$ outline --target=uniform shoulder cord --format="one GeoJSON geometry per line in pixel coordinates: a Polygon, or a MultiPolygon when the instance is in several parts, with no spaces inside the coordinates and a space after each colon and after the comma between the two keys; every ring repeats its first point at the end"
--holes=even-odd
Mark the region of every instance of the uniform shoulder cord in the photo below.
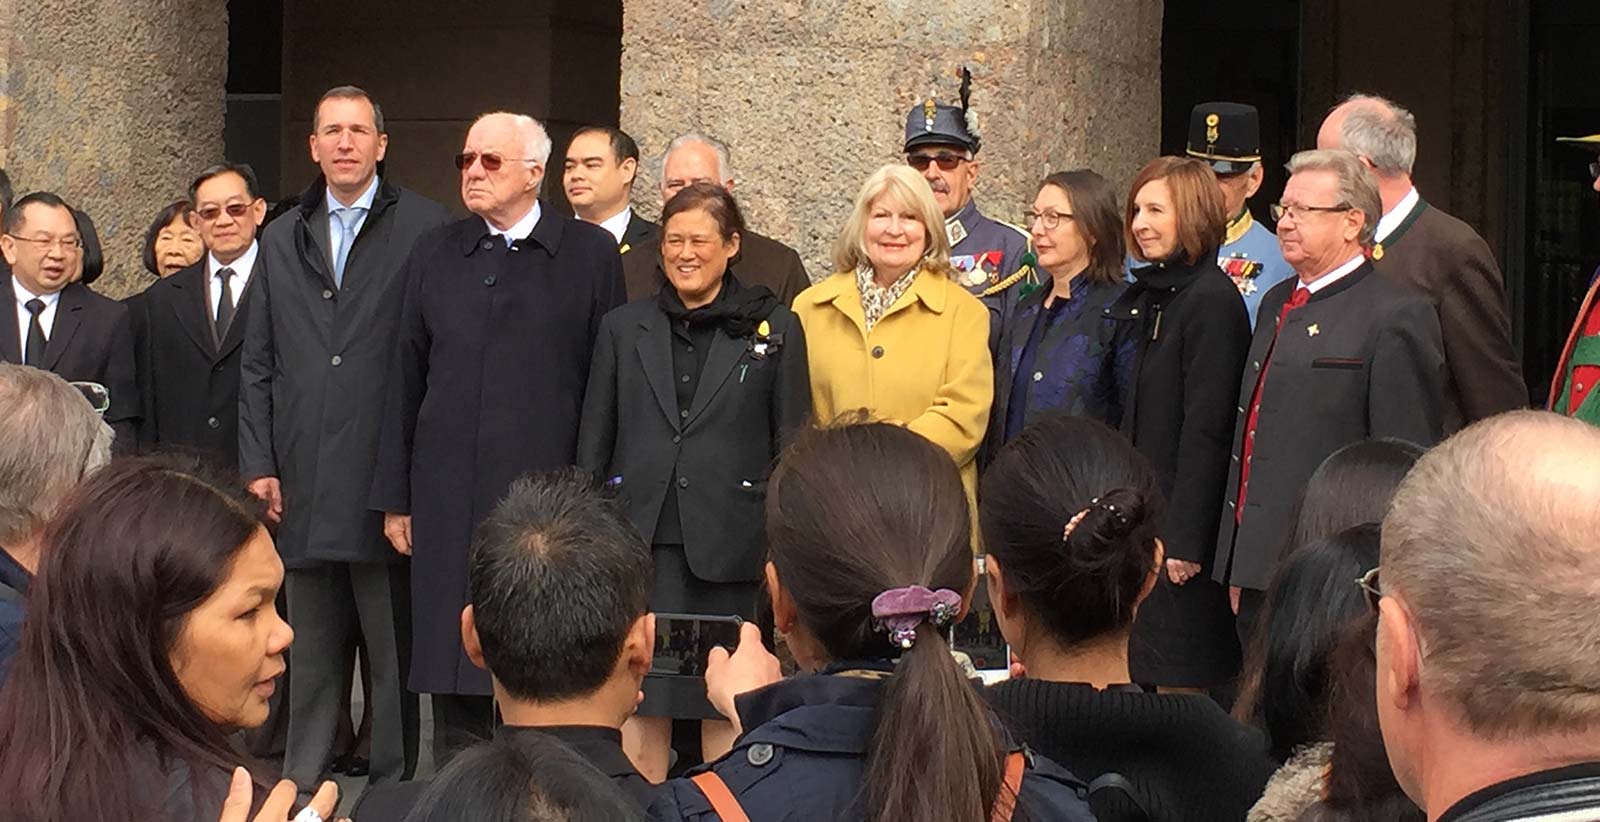
{"type": "MultiPolygon", "coordinates": [[[[749,818],[736,798],[721,778],[714,771],[708,770],[692,776],[690,781],[704,794],[714,810],[723,822],[750,822],[749,818]]],[[[1010,822],[1013,816],[1026,764],[1023,752],[1011,752],[1006,759],[1003,785],[994,805],[991,818],[992,822],[1010,822]]]]}

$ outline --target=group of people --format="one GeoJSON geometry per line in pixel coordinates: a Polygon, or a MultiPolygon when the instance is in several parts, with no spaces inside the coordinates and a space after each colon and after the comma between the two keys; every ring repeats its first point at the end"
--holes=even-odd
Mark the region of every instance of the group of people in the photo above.
{"type": "MultiPolygon", "coordinates": [[[[473,122],[456,157],[464,219],[382,174],[388,139],[379,103],[356,86],[333,87],[318,101],[307,146],[321,174],[272,220],[248,165],[210,167],[149,228],[144,263],[159,279],[121,304],[87,288],[103,266],[89,218],[47,191],[4,202],[2,249],[17,320],[0,333],[0,576],[0,777],[23,819],[216,818],[280,819],[294,802],[327,819],[333,792],[312,790],[349,756],[351,682],[359,655],[371,773],[356,819],[477,819],[764,818],[1001,819],[1172,819],[1435,818],[1479,787],[1562,763],[1530,758],[1555,731],[1576,764],[1600,757],[1589,722],[1580,578],[1524,572],[1515,597],[1453,599],[1458,579],[1501,589],[1518,564],[1594,565],[1582,537],[1596,433],[1527,407],[1499,270],[1473,230],[1421,199],[1411,181],[1416,121],[1394,102],[1357,94],[1330,111],[1313,148],[1293,155],[1271,233],[1248,207],[1263,178],[1255,109],[1231,102],[1195,106],[1186,156],[1152,159],[1122,196],[1095,170],[1060,171],[1042,180],[1020,229],[977,209],[980,138],[965,87],[957,105],[929,99],[907,113],[903,162],[880,167],[861,186],[823,278],[812,284],[796,251],[750,229],[736,200],[728,146],[700,132],[674,138],[660,157],[662,213],[650,222],[630,206],[641,149],[616,127],[581,127],[567,144],[561,182],[576,217],[555,214],[538,197],[554,145],[533,117],[495,112],[473,122]],[[988,607],[1013,656],[1011,681],[979,690],[952,652],[950,628],[988,607]],[[739,625],[694,677],[659,669],[667,624],[739,625]],[[1514,730],[1505,768],[1472,783],[1438,764],[1491,753],[1514,730]],[[437,777],[418,783],[418,694],[430,695],[437,777]],[[1526,596],[1539,615],[1466,613],[1526,596]],[[1473,568],[1452,557],[1453,536],[1473,541],[1473,568]],[[791,665],[818,675],[783,678],[774,637],[791,665]],[[242,756],[282,763],[233,774],[242,756]],[[1522,460],[1510,443],[1555,449],[1522,460]]],[[[1587,324],[1557,384],[1568,415],[1585,408],[1587,324]]],[[[1545,780],[1587,784],[1600,770],[1590,764],[1545,780]]]]}

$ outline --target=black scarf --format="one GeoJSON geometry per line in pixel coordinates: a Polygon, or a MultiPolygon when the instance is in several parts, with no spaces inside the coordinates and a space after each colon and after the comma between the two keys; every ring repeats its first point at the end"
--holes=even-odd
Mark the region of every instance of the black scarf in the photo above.
{"type": "Polygon", "coordinates": [[[687,309],[670,281],[664,284],[658,292],[658,306],[673,323],[684,323],[690,326],[708,324],[721,326],[731,338],[740,338],[752,335],[761,321],[766,319],[779,304],[778,298],[765,286],[742,287],[730,269],[724,274],[720,291],[712,303],[693,309],[687,309]]]}

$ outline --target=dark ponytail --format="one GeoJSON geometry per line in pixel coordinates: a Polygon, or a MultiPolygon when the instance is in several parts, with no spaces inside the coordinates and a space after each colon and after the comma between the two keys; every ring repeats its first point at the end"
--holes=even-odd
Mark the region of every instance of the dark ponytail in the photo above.
{"type": "Polygon", "coordinates": [[[864,423],[803,432],[784,454],[772,476],[766,506],[771,557],[783,586],[795,602],[800,622],[818,639],[832,660],[900,659],[886,685],[874,733],[868,747],[862,785],[863,818],[872,822],[987,822],[1001,788],[1005,744],[987,707],[958,667],[940,630],[927,617],[917,624],[911,648],[901,650],[875,624],[870,603],[883,591],[911,586],[967,592],[973,581],[970,517],[958,471],[947,453],[899,425],[864,423]]]}
{"type": "Polygon", "coordinates": [[[1057,641],[1068,646],[1128,628],[1156,560],[1156,527],[1162,500],[1149,465],[1125,439],[1101,423],[1085,418],[1057,415],[1030,426],[999,453],[983,478],[980,513],[986,549],[999,560],[1008,593],[1018,594],[1025,608],[1040,620],[1057,641]]]}

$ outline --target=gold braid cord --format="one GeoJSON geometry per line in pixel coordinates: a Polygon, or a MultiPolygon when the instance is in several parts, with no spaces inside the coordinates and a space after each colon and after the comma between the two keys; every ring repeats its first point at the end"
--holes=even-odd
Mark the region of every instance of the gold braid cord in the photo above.
{"type": "Polygon", "coordinates": [[[1020,281],[1025,279],[1031,283],[1036,282],[1034,266],[1024,265],[1010,276],[980,293],[979,297],[986,297],[1000,293],[1020,281]]]}

